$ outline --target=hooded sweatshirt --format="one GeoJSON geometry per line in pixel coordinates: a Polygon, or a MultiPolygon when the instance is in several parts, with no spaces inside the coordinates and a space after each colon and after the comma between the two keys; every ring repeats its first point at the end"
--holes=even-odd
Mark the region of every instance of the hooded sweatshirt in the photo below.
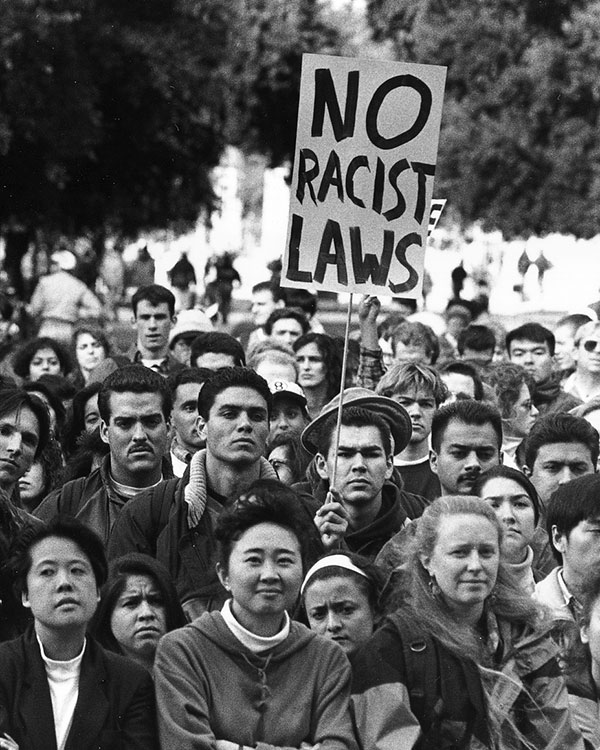
{"type": "Polygon", "coordinates": [[[189,625],[164,636],[159,645],[155,663],[155,684],[159,714],[160,741],[162,750],[214,750],[216,740],[226,740],[263,750],[278,748],[299,748],[302,742],[320,744],[321,750],[356,750],[349,710],[350,664],[338,645],[317,635],[299,623],[292,622],[289,635],[283,642],[264,654],[254,654],[236,638],[226,624],[220,612],[207,612],[189,625]]]}

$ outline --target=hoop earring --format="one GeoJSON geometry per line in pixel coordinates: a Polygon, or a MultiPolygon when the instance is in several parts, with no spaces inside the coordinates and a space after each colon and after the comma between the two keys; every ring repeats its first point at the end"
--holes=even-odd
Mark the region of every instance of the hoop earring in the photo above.
{"type": "Polygon", "coordinates": [[[430,574],[430,579],[429,577],[428,585],[430,593],[433,598],[438,598],[441,593],[441,590],[436,580],[434,575],[430,574]]]}

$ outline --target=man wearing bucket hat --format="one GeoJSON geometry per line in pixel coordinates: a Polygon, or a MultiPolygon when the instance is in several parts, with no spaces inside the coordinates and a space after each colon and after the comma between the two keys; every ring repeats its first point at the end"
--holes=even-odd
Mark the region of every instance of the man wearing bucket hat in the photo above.
{"type": "Polygon", "coordinates": [[[347,389],[342,393],[343,403],[339,443],[336,454],[334,443],[339,396],[335,397],[306,428],[301,437],[306,449],[315,456],[315,468],[320,480],[310,485],[296,485],[297,489],[312,491],[313,496],[323,503],[314,517],[324,546],[333,548],[343,543],[350,549],[373,559],[385,543],[411,520],[421,515],[427,503],[423,498],[403,491],[400,485],[392,481],[394,471],[393,456],[404,450],[411,437],[411,420],[405,409],[390,398],[378,396],[368,389],[355,387],[347,389]],[[331,486],[335,466],[335,484],[331,486]]]}

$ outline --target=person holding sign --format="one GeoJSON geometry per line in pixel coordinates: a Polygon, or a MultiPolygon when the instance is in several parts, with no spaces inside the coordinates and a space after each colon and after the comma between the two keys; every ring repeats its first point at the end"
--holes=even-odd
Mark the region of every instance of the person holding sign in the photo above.
{"type": "MultiPolygon", "coordinates": [[[[411,435],[411,421],[405,409],[393,400],[360,388],[349,388],[344,391],[341,427],[337,452],[334,437],[339,396],[333,399],[303,432],[302,441],[306,449],[315,456],[315,467],[321,481],[313,491],[316,499],[324,502],[318,510],[314,519],[324,547],[332,549],[344,544],[352,551],[374,559],[384,544],[410,520],[420,516],[426,504],[422,498],[400,490],[398,486],[390,481],[393,470],[393,455],[402,451],[408,443],[411,435]],[[336,466],[335,487],[330,482],[336,466]]],[[[298,489],[307,490],[306,485],[295,485],[298,489]]]]}

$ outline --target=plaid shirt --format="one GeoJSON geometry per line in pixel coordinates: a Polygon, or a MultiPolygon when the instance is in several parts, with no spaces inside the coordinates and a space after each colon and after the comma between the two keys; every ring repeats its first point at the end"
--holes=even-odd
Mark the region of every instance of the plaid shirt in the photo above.
{"type": "Polygon", "coordinates": [[[383,354],[381,349],[373,350],[361,347],[360,352],[359,365],[357,375],[357,386],[374,390],[386,370],[383,364],[383,354]]]}

